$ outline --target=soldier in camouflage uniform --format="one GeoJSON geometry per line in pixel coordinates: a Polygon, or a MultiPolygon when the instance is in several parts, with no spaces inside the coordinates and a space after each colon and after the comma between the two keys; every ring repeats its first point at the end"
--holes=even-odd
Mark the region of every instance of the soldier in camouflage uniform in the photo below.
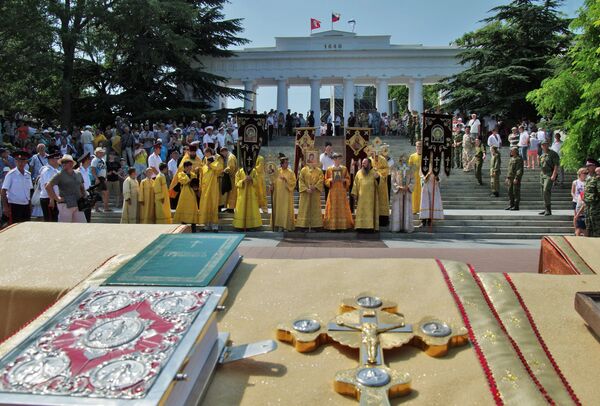
{"type": "Polygon", "coordinates": [[[475,142],[475,153],[474,157],[475,167],[475,176],[479,185],[483,185],[482,178],[482,170],[483,162],[485,158],[485,152],[480,139],[476,137],[475,142]]]}
{"type": "Polygon", "coordinates": [[[519,150],[517,146],[513,146],[510,150],[510,158],[508,167],[508,171],[506,179],[506,184],[508,188],[508,193],[510,204],[505,210],[517,211],[519,210],[521,181],[524,169],[524,162],[519,154],[519,150]]]}
{"type": "Polygon", "coordinates": [[[492,146],[491,149],[492,156],[490,164],[490,177],[491,195],[489,196],[499,197],[499,182],[501,171],[501,157],[496,146],[492,146]]]}
{"type": "Polygon", "coordinates": [[[540,181],[545,209],[537,214],[548,216],[552,214],[551,209],[551,193],[552,187],[557,178],[559,165],[560,165],[560,158],[558,154],[549,148],[549,143],[547,139],[542,141],[542,149],[543,153],[540,157],[540,167],[541,171],[540,176],[540,181]]]}
{"type": "Polygon", "coordinates": [[[586,166],[589,172],[589,176],[585,184],[584,194],[585,210],[585,220],[586,228],[589,237],[600,237],[600,168],[597,168],[597,161],[588,159],[586,166]]]}

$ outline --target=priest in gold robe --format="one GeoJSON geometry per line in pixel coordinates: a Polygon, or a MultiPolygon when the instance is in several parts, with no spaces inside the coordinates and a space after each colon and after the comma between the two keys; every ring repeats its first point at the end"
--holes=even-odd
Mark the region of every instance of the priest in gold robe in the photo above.
{"type": "Polygon", "coordinates": [[[389,170],[387,159],[373,151],[373,152],[370,158],[372,169],[379,175],[378,192],[378,198],[379,226],[387,226],[389,223],[390,206],[389,205],[389,193],[387,181],[389,170]]]}
{"type": "Polygon", "coordinates": [[[184,155],[179,164],[179,169],[182,169],[184,163],[189,161],[192,162],[192,173],[198,174],[200,170],[203,165],[203,161],[201,156],[199,156],[199,151],[201,155],[201,153],[198,149],[198,145],[196,143],[192,143],[189,147],[188,152],[184,155]]]}
{"type": "Polygon", "coordinates": [[[281,231],[293,231],[295,227],[294,204],[294,190],[296,183],[296,177],[293,171],[289,169],[289,158],[280,153],[280,168],[268,174],[271,178],[272,196],[272,207],[271,224],[274,230],[281,231]]]}
{"type": "Polygon", "coordinates": [[[414,187],[412,193],[412,206],[413,214],[419,213],[421,205],[421,184],[419,180],[420,178],[421,167],[422,151],[422,142],[417,140],[416,145],[416,152],[410,155],[408,162],[408,165],[412,168],[413,172],[413,179],[415,179],[414,187]]]}
{"type": "Polygon", "coordinates": [[[237,159],[235,155],[229,151],[227,147],[221,147],[220,154],[223,160],[224,168],[221,183],[226,176],[228,176],[231,188],[228,192],[221,194],[220,201],[220,206],[224,207],[229,212],[233,212],[236,206],[237,196],[237,188],[235,185],[235,181],[237,170],[237,159]]]}
{"type": "Polygon", "coordinates": [[[366,158],[361,161],[361,168],[355,176],[354,182],[352,190],[352,194],[355,200],[356,209],[355,228],[358,230],[369,230],[371,231],[379,229],[379,199],[378,194],[380,178],[378,173],[371,168],[371,161],[366,158]]]}
{"type": "Polygon", "coordinates": [[[171,224],[172,220],[169,196],[168,192],[166,175],[168,172],[168,167],[167,163],[161,162],[159,165],[159,173],[154,180],[153,186],[154,190],[155,214],[156,224],[171,224]]]}
{"type": "Polygon", "coordinates": [[[123,183],[123,207],[121,219],[121,224],[134,224],[138,223],[138,211],[139,183],[138,183],[136,170],[133,166],[128,169],[128,176],[123,183]]]}
{"type": "Polygon", "coordinates": [[[154,224],[155,220],[154,191],[152,175],[153,175],[153,168],[146,168],[145,173],[144,171],[146,177],[140,182],[139,205],[140,211],[140,224],[154,224]]]}
{"type": "Polygon", "coordinates": [[[234,185],[237,189],[237,199],[233,223],[234,228],[243,230],[259,228],[262,227],[262,221],[259,209],[257,188],[258,176],[254,167],[248,176],[244,169],[240,168],[237,172],[234,185]]]}
{"type": "Polygon", "coordinates": [[[259,206],[264,214],[268,212],[267,201],[266,187],[265,180],[265,165],[264,156],[258,155],[255,166],[255,169],[257,173],[258,179],[257,190],[259,202],[259,206]]]}
{"type": "Polygon", "coordinates": [[[300,196],[299,201],[298,214],[296,222],[297,227],[312,229],[313,228],[323,228],[323,220],[321,206],[321,193],[323,190],[323,181],[324,177],[321,168],[317,167],[316,154],[309,154],[307,165],[303,167],[298,176],[298,184],[300,196]]]}
{"type": "Polygon", "coordinates": [[[179,197],[178,202],[173,220],[173,223],[191,224],[192,228],[192,232],[196,232],[196,225],[198,222],[198,179],[195,173],[192,172],[193,165],[191,161],[186,161],[183,165],[182,171],[178,171],[175,180],[177,184],[176,189],[179,189],[179,197]]]}
{"type": "Polygon", "coordinates": [[[342,155],[335,152],[332,156],[335,165],[329,167],[325,173],[325,185],[329,190],[326,203],[324,222],[324,228],[330,230],[344,230],[354,228],[354,224],[348,198],[348,190],[350,186],[350,177],[349,172],[345,166],[341,165],[342,155]]]}
{"type": "Polygon", "coordinates": [[[210,148],[206,148],[205,153],[205,163],[201,169],[201,197],[199,211],[199,224],[208,230],[218,231],[219,217],[219,209],[220,191],[218,178],[223,171],[223,161],[215,156],[214,150],[210,148]]]}

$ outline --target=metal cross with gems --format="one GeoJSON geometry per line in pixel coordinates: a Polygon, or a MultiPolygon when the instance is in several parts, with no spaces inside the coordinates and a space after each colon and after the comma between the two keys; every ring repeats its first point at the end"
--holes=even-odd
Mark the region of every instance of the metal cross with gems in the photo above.
{"type": "Polygon", "coordinates": [[[354,298],[343,300],[340,306],[340,314],[325,325],[316,314],[301,315],[290,323],[279,324],[276,337],[281,341],[292,343],[298,352],[310,352],[316,350],[319,346],[332,341],[351,348],[359,349],[359,364],[356,368],[336,372],[334,387],[338,393],[355,397],[359,400],[361,405],[389,405],[389,398],[408,394],[411,390],[411,379],[408,373],[395,371],[385,365],[383,351],[409,344],[418,347],[431,356],[436,357],[445,355],[450,347],[462,345],[468,342],[467,331],[464,326],[453,326],[433,317],[425,317],[415,325],[405,324],[403,315],[397,312],[397,304],[368,293],[361,293],[354,298]]]}

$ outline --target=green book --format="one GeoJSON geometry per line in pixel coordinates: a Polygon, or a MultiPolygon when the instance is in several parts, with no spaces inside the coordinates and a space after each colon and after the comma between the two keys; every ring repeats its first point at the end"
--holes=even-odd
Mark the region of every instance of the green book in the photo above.
{"type": "Polygon", "coordinates": [[[165,234],[160,236],[120,268],[104,282],[104,285],[174,286],[194,287],[217,286],[224,286],[230,276],[242,259],[237,249],[245,234],[226,234],[210,235],[188,234],[165,234]]]}

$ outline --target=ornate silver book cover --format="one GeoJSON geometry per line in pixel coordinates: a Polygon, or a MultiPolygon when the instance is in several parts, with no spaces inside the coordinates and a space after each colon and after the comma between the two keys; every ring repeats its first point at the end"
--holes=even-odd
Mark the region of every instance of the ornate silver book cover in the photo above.
{"type": "Polygon", "coordinates": [[[210,350],[217,342],[217,328],[212,314],[225,294],[226,288],[103,288],[86,291],[28,338],[0,360],[0,404],[124,404],[157,404],[172,383],[189,353],[201,347],[210,350]],[[200,347],[195,341],[201,333],[204,344],[200,347]]]}

